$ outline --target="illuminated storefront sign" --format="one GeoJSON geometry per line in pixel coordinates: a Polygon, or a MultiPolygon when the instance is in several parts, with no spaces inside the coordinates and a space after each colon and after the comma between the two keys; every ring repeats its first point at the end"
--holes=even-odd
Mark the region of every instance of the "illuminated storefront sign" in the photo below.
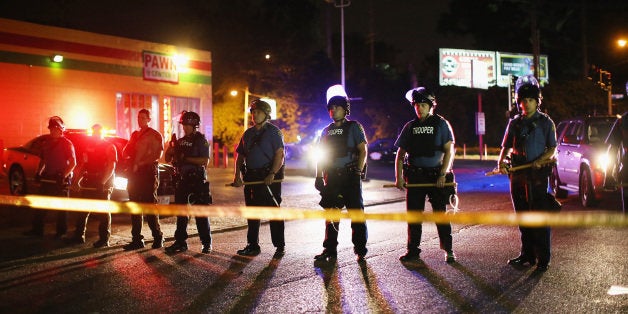
{"type": "Polygon", "coordinates": [[[174,83],[179,83],[179,75],[174,57],[159,53],[146,51],[143,51],[142,55],[143,61],[143,75],[146,80],[160,81],[174,83]]]}

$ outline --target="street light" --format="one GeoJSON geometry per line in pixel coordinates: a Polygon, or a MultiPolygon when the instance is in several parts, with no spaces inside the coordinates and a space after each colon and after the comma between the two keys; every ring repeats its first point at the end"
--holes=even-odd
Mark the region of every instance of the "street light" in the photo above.
{"type": "Polygon", "coordinates": [[[341,26],[341,85],[346,89],[345,80],[345,58],[344,35],[344,8],[350,6],[351,2],[350,0],[334,0],[334,7],[340,8],[341,26]]]}
{"type": "MultiPolygon", "coordinates": [[[[256,97],[268,103],[271,107],[271,119],[276,119],[276,100],[265,96],[261,95],[254,94],[249,92],[248,86],[244,88],[244,111],[243,130],[246,131],[248,127],[249,123],[249,97],[251,96],[256,97]]],[[[233,96],[237,96],[238,92],[237,90],[233,90],[229,93],[233,96]]]]}

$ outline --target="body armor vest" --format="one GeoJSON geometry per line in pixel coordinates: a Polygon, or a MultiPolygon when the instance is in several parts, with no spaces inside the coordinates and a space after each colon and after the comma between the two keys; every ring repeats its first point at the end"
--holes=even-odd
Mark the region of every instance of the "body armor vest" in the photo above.
{"type": "Polygon", "coordinates": [[[428,116],[425,121],[421,122],[418,118],[413,121],[410,128],[411,133],[409,138],[408,149],[407,151],[411,158],[416,157],[433,157],[438,150],[442,150],[442,148],[435,145],[435,141],[439,124],[442,118],[436,115],[428,116]]]}
{"type": "Polygon", "coordinates": [[[349,131],[352,124],[357,123],[354,121],[347,121],[337,128],[333,123],[329,125],[326,130],[326,134],[323,135],[324,139],[325,139],[324,144],[331,158],[338,158],[346,156],[350,153],[356,153],[356,147],[349,148],[348,143],[349,131]]]}

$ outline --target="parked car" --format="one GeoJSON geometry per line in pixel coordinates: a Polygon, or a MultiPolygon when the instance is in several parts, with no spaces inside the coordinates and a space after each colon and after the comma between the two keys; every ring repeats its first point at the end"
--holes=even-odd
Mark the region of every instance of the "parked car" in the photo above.
{"type": "MultiPolygon", "coordinates": [[[[36,190],[35,175],[40,159],[39,156],[42,146],[49,137],[49,134],[38,136],[21,146],[17,147],[5,148],[2,157],[2,172],[8,179],[10,193],[13,195],[25,195],[36,190]]],[[[158,195],[160,203],[167,204],[174,201],[174,183],[173,179],[174,171],[173,167],[167,164],[159,163],[159,182],[158,195]]],[[[119,166],[117,167],[113,193],[110,199],[118,201],[124,201],[128,200],[128,193],[126,189],[127,180],[119,166]]],[[[85,130],[66,130],[64,135],[74,144],[76,150],[80,151],[82,147],[88,143],[89,136],[85,130]]],[[[128,140],[115,136],[106,136],[105,140],[115,145],[118,153],[118,159],[121,160],[122,149],[127,145],[128,140]]]]}
{"type": "Polygon", "coordinates": [[[586,207],[594,206],[596,202],[602,195],[602,191],[606,190],[611,185],[616,172],[612,156],[611,142],[612,142],[611,130],[618,116],[589,116],[561,121],[557,126],[557,162],[550,177],[550,183],[557,196],[562,198],[566,197],[568,192],[578,192],[581,204],[586,207]]]}
{"type": "Polygon", "coordinates": [[[397,149],[398,148],[394,146],[395,140],[394,138],[386,138],[382,139],[378,139],[374,141],[368,145],[368,156],[370,160],[379,162],[388,163],[394,163],[396,158],[397,149]]]}

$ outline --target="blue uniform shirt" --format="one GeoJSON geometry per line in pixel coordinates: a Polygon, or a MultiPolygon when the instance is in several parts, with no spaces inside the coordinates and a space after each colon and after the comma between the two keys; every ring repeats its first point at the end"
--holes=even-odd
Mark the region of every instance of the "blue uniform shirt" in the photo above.
{"type": "Polygon", "coordinates": [[[267,167],[272,165],[273,159],[276,151],[281,148],[284,148],[284,142],[282,133],[277,126],[276,126],[268,122],[259,130],[254,127],[251,127],[245,131],[236,149],[236,152],[243,155],[245,163],[248,169],[257,169],[267,167]]]}
{"type": "Polygon", "coordinates": [[[502,144],[502,148],[514,148],[513,156],[521,157],[525,157],[525,162],[531,162],[535,160],[545,152],[547,148],[556,147],[556,134],[554,122],[545,114],[537,111],[531,118],[524,118],[517,116],[509,121],[502,144]]]}
{"type": "MultiPolygon", "coordinates": [[[[413,151],[412,146],[412,137],[425,132],[429,133],[433,135],[434,141],[431,145],[434,151],[433,156],[420,156],[409,154],[408,164],[418,167],[441,167],[444,156],[444,152],[443,148],[444,144],[450,141],[453,142],[455,141],[453,132],[451,127],[447,121],[439,116],[439,120],[435,128],[431,128],[427,125],[424,125],[420,122],[417,123],[417,119],[414,119],[406,123],[394,145],[409,152],[413,151]]],[[[419,145],[430,145],[429,143],[422,143],[419,145]]]]}

